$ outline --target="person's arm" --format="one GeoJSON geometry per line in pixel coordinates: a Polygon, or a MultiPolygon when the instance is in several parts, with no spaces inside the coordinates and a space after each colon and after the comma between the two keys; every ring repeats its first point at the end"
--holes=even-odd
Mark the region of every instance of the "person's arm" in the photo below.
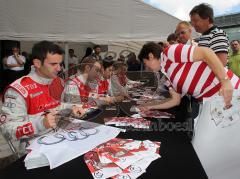
{"type": "Polygon", "coordinates": [[[14,57],[19,65],[22,66],[24,65],[25,61],[25,57],[21,56],[18,54],[14,54],[14,57]]]}
{"type": "Polygon", "coordinates": [[[8,68],[21,67],[21,65],[17,64],[6,64],[6,65],[8,68]]]}
{"type": "MultiPolygon", "coordinates": [[[[46,129],[44,125],[44,117],[41,113],[34,115],[28,115],[27,112],[27,107],[25,101],[25,100],[19,93],[14,90],[10,88],[6,91],[6,92],[4,96],[4,101],[2,109],[2,114],[6,115],[7,119],[5,123],[0,126],[2,132],[4,136],[8,139],[14,140],[18,140],[22,138],[27,138],[31,137],[35,134],[38,134],[46,129]]],[[[45,122],[46,125],[49,122],[45,122]]]]}
{"type": "Polygon", "coordinates": [[[109,105],[116,102],[122,102],[120,101],[124,100],[124,96],[107,96],[105,97],[101,97],[97,98],[101,101],[102,101],[102,104],[107,105],[109,105]]]}
{"type": "Polygon", "coordinates": [[[124,100],[124,96],[120,96],[122,95],[118,96],[113,96],[111,97],[112,101],[112,103],[119,102],[123,101],[124,100]]]}
{"type": "Polygon", "coordinates": [[[9,56],[6,60],[6,61],[5,65],[9,68],[19,67],[23,66],[18,63],[12,63],[12,60],[14,59],[11,59],[16,57],[13,56],[9,56]]]}
{"type": "Polygon", "coordinates": [[[5,57],[3,59],[3,65],[7,66],[7,59],[9,58],[5,57]]]}
{"type": "Polygon", "coordinates": [[[233,87],[230,80],[229,80],[226,72],[224,68],[222,63],[217,56],[211,49],[204,47],[196,47],[194,50],[192,60],[195,61],[202,61],[206,62],[208,66],[209,66],[220,82],[221,84],[220,94],[223,96],[225,103],[226,107],[231,106],[231,103],[233,91],[233,87]]]}
{"type": "Polygon", "coordinates": [[[167,109],[180,105],[181,101],[181,95],[178,93],[172,88],[170,88],[169,91],[171,98],[166,100],[162,103],[154,105],[149,105],[151,106],[147,105],[149,106],[143,105],[141,106],[140,104],[139,109],[141,110],[145,110],[160,109],[167,109]]]}
{"type": "Polygon", "coordinates": [[[220,52],[216,53],[216,54],[222,63],[225,68],[227,65],[228,60],[227,57],[228,57],[227,53],[220,52]]]}
{"type": "Polygon", "coordinates": [[[78,86],[74,83],[71,81],[67,81],[65,84],[64,89],[62,95],[62,104],[65,104],[65,108],[72,108],[70,107],[77,104],[81,104],[80,94],[79,93],[78,86]]]}
{"type": "Polygon", "coordinates": [[[73,115],[78,116],[76,117],[80,117],[82,116],[86,113],[86,109],[83,108],[83,103],[82,105],[81,98],[79,92],[78,87],[75,83],[70,80],[66,82],[64,88],[61,98],[61,105],[57,108],[60,110],[71,109],[73,115]]]}
{"type": "Polygon", "coordinates": [[[127,89],[120,84],[118,79],[117,75],[113,75],[110,80],[110,89],[109,91],[111,96],[128,96],[127,91],[127,89]]]}
{"type": "Polygon", "coordinates": [[[176,45],[172,45],[166,50],[165,50],[162,58],[166,58],[174,62],[175,63],[182,63],[191,62],[204,61],[210,68],[221,83],[221,86],[220,93],[223,97],[225,102],[226,107],[232,106],[231,105],[231,103],[233,91],[233,87],[229,79],[221,61],[220,60],[217,56],[212,49],[204,47],[198,47],[189,45],[177,44],[176,45]]]}

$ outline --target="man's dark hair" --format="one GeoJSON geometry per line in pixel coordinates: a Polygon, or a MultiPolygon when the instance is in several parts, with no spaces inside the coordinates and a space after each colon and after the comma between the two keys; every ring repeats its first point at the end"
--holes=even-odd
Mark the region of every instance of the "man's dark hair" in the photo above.
{"type": "Polygon", "coordinates": [[[114,62],[113,60],[109,60],[105,58],[104,60],[103,58],[102,65],[104,69],[105,70],[110,67],[113,66],[114,62]]]}
{"type": "Polygon", "coordinates": [[[74,54],[74,49],[69,49],[69,53],[71,50],[74,54]]]}
{"type": "Polygon", "coordinates": [[[151,52],[155,58],[159,59],[161,55],[162,51],[162,49],[159,44],[157,44],[153,42],[148,42],[150,43],[145,44],[142,48],[138,56],[139,59],[142,63],[143,61],[143,59],[147,59],[150,57],[148,57],[151,52]]]}
{"type": "Polygon", "coordinates": [[[64,54],[64,50],[59,46],[58,45],[53,43],[53,42],[46,41],[42,41],[37,43],[33,46],[32,51],[32,59],[38,59],[43,63],[48,53],[53,54],[51,55],[56,54],[62,55],[64,54]]]}
{"type": "Polygon", "coordinates": [[[157,43],[159,44],[159,45],[163,47],[164,45],[165,44],[161,41],[157,43]]]}
{"type": "Polygon", "coordinates": [[[99,45],[95,45],[93,48],[93,49],[100,48],[102,47],[99,45]]]}
{"type": "Polygon", "coordinates": [[[236,41],[237,42],[240,44],[240,41],[236,39],[234,40],[233,40],[229,43],[231,44],[236,41]]]}
{"type": "Polygon", "coordinates": [[[198,5],[193,8],[190,12],[190,16],[195,15],[193,14],[198,14],[202,19],[206,19],[209,18],[209,22],[212,23],[213,23],[213,21],[214,13],[212,8],[209,4],[203,3],[202,3],[198,5]]]}
{"type": "Polygon", "coordinates": [[[17,45],[13,45],[15,46],[12,46],[12,49],[16,48],[19,49],[21,48],[17,45]]]}
{"type": "Polygon", "coordinates": [[[124,67],[128,66],[125,64],[125,63],[117,61],[116,60],[113,64],[113,69],[114,71],[118,71],[124,67]]]}
{"type": "Polygon", "coordinates": [[[163,51],[164,47],[164,42],[160,41],[159,43],[158,41],[158,44],[161,48],[163,51]]]}
{"type": "Polygon", "coordinates": [[[168,43],[169,42],[173,41],[176,42],[178,38],[176,34],[174,33],[170,34],[167,38],[168,43]]]}

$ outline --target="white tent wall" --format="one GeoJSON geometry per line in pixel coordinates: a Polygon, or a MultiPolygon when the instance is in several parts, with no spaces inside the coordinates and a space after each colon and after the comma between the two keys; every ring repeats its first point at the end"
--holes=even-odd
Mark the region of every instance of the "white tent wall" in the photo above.
{"type": "Polygon", "coordinates": [[[20,44],[21,49],[20,49],[22,53],[24,51],[28,53],[29,55],[31,52],[32,48],[35,42],[36,44],[36,41],[35,41],[21,41],[20,44]]]}
{"type": "Polygon", "coordinates": [[[123,52],[122,56],[123,54],[125,57],[128,53],[127,51],[131,51],[132,52],[136,54],[137,56],[138,54],[144,43],[145,42],[112,42],[114,43],[110,43],[108,47],[108,51],[112,51],[116,53],[117,55],[116,59],[117,58],[119,57],[121,52],[124,51],[125,51],[127,52],[123,52]]]}
{"type": "Polygon", "coordinates": [[[17,40],[32,41],[47,40],[69,42],[90,42],[95,40],[106,41],[156,41],[165,39],[170,33],[174,31],[176,25],[179,21],[178,19],[164,12],[146,4],[139,0],[55,0],[0,0],[0,39],[5,40],[17,40]]]}

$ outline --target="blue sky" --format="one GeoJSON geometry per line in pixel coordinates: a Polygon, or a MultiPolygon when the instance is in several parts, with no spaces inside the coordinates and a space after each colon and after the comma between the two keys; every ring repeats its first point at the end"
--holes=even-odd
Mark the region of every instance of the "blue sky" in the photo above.
{"type": "Polygon", "coordinates": [[[170,14],[182,20],[189,20],[189,16],[188,15],[190,11],[194,6],[204,2],[209,4],[213,7],[215,16],[217,16],[225,14],[240,12],[240,0],[207,0],[203,1],[199,0],[180,0],[182,1],[176,0],[142,0],[145,2],[170,14]]]}

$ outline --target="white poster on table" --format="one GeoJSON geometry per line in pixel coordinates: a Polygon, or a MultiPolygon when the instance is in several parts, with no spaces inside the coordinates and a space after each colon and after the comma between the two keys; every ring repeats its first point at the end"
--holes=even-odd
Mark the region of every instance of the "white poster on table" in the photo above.
{"type": "Polygon", "coordinates": [[[239,96],[235,92],[232,102],[233,106],[229,109],[224,109],[224,102],[222,96],[216,96],[209,99],[205,102],[203,106],[202,111],[199,117],[198,123],[195,129],[195,135],[193,139],[192,143],[197,154],[207,174],[210,179],[240,179],[240,114],[240,101],[239,96]]]}
{"type": "Polygon", "coordinates": [[[47,134],[37,138],[32,141],[28,149],[35,151],[41,154],[45,155],[49,162],[51,170],[52,169],[59,166],[79,156],[84,154],[99,145],[103,143],[116,137],[122,130],[117,128],[84,121],[80,120],[75,120],[70,123],[63,129],[60,129],[56,132],[47,134]]]}

